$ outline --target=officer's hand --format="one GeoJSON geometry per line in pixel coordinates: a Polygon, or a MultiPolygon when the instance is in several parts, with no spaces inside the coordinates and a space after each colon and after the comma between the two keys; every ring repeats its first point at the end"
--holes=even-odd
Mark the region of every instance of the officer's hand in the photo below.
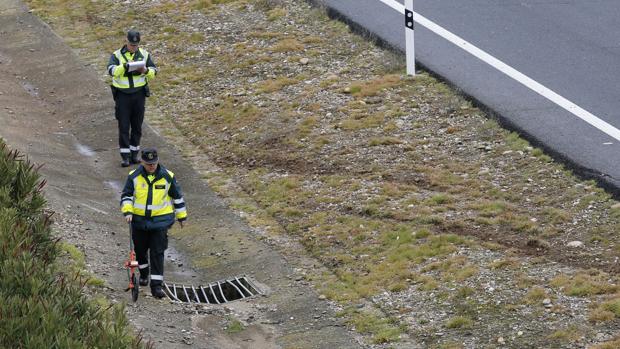
{"type": "Polygon", "coordinates": [[[144,67],[145,68],[141,68],[140,71],[141,74],[146,74],[148,72],[148,68],[144,67]]]}
{"type": "Polygon", "coordinates": [[[129,215],[125,216],[125,218],[127,223],[131,223],[132,221],[132,215],[129,215]]]}
{"type": "Polygon", "coordinates": [[[184,227],[184,221],[178,221],[181,229],[184,227]]]}
{"type": "Polygon", "coordinates": [[[126,72],[127,71],[128,71],[129,66],[128,63],[124,63],[123,66],[126,72]]]}

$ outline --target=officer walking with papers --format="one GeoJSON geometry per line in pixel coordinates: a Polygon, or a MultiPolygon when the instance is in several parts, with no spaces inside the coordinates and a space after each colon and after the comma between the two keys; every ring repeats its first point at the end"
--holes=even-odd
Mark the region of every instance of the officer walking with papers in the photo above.
{"type": "Polygon", "coordinates": [[[112,92],[115,103],[115,116],[118,122],[120,155],[122,159],[121,166],[126,168],[132,163],[136,164],[140,162],[138,158],[145,107],[145,97],[149,96],[148,82],[157,75],[157,69],[150,55],[145,49],[138,47],[140,42],[140,32],[133,30],[128,30],[126,44],[121,48],[112,53],[108,63],[108,72],[112,77],[112,92]]]}

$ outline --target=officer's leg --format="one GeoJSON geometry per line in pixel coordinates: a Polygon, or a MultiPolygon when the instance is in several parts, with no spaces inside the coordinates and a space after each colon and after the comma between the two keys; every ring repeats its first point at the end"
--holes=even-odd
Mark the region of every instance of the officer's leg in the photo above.
{"type": "Polygon", "coordinates": [[[130,144],[129,133],[130,129],[131,107],[131,103],[130,96],[120,91],[117,96],[115,111],[118,123],[119,139],[119,147],[122,160],[123,160],[122,165],[124,167],[129,166],[130,148],[129,149],[130,144]]]}
{"type": "Polygon", "coordinates": [[[164,276],[164,253],[168,246],[167,229],[160,229],[162,230],[149,231],[150,245],[150,260],[151,270],[150,285],[153,296],[157,298],[161,298],[166,295],[163,292],[162,288],[164,276]]]}
{"type": "Polygon", "coordinates": [[[132,162],[139,163],[138,154],[140,147],[140,142],[142,134],[142,124],[144,119],[145,105],[145,96],[143,91],[135,93],[132,97],[132,111],[130,120],[131,126],[130,148],[132,157],[131,155],[132,162]]]}
{"type": "Polygon", "coordinates": [[[134,228],[132,231],[132,237],[134,245],[134,250],[136,254],[136,258],[139,264],[140,279],[148,280],[149,272],[149,264],[147,256],[147,252],[149,248],[149,232],[143,230],[139,230],[134,228]]]}

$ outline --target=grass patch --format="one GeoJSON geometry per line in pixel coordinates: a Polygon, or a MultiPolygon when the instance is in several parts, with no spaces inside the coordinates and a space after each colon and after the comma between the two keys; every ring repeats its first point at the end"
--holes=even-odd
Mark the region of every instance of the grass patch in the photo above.
{"type": "Polygon", "coordinates": [[[61,252],[68,256],[71,261],[78,270],[82,270],[86,267],[85,262],[85,257],[83,253],[75,246],[66,242],[62,242],[58,245],[61,252]]]}
{"type": "Polygon", "coordinates": [[[600,306],[591,311],[588,315],[588,320],[592,323],[596,323],[607,322],[615,319],[616,317],[615,313],[611,311],[607,310],[604,307],[600,306]]]}
{"type": "Polygon", "coordinates": [[[381,76],[374,79],[358,83],[354,83],[350,85],[347,91],[354,96],[362,98],[363,97],[375,96],[379,94],[384,89],[396,87],[402,83],[401,76],[393,74],[389,74],[387,75],[381,76]]]}
{"type": "Polygon", "coordinates": [[[541,304],[542,301],[546,298],[548,298],[547,294],[544,288],[540,287],[532,287],[525,296],[525,303],[532,304],[541,304]]]}
{"type": "Polygon", "coordinates": [[[304,44],[293,38],[286,38],[277,42],[271,49],[275,52],[296,52],[303,51],[305,46],[304,45],[304,44]]]}
{"type": "Polygon", "coordinates": [[[565,343],[573,343],[579,340],[583,336],[582,331],[578,327],[574,326],[569,326],[569,327],[562,329],[557,330],[547,337],[554,342],[565,343]]]}
{"type": "Polygon", "coordinates": [[[552,286],[557,287],[566,294],[570,296],[576,296],[583,297],[602,294],[610,294],[618,291],[618,285],[609,282],[609,276],[594,270],[592,275],[584,272],[571,276],[563,275],[559,275],[552,279],[550,283],[552,286]]]}
{"type": "Polygon", "coordinates": [[[501,260],[495,261],[490,264],[491,269],[517,269],[521,266],[521,262],[515,258],[507,258],[501,260]]]}
{"type": "Polygon", "coordinates": [[[368,115],[364,115],[364,117],[359,118],[355,116],[349,118],[344,120],[336,126],[339,128],[348,131],[357,131],[370,128],[376,128],[382,126],[385,119],[385,115],[382,111],[368,115]]]}
{"type": "Polygon", "coordinates": [[[242,332],[245,328],[245,327],[239,320],[235,319],[231,319],[227,324],[225,332],[229,334],[234,334],[242,332]]]}
{"type": "Polygon", "coordinates": [[[270,21],[274,21],[285,16],[286,16],[287,12],[286,10],[280,7],[277,7],[272,9],[267,12],[267,19],[270,21]]]}
{"type": "Polygon", "coordinates": [[[382,137],[378,138],[373,138],[369,141],[368,145],[372,147],[374,146],[391,145],[402,144],[401,140],[395,137],[382,137]]]}
{"type": "Polygon", "coordinates": [[[620,317],[620,298],[614,298],[616,299],[609,300],[603,303],[602,303],[601,307],[602,309],[612,313],[615,317],[620,317]]]}
{"type": "Polygon", "coordinates": [[[347,315],[350,319],[346,321],[351,325],[359,332],[362,333],[371,334],[373,343],[377,344],[394,342],[398,341],[400,336],[403,332],[402,328],[396,325],[395,321],[383,318],[367,311],[353,310],[349,309],[339,315],[347,315]]]}
{"type": "Polygon", "coordinates": [[[464,329],[473,327],[473,321],[471,318],[464,316],[457,316],[450,319],[445,323],[445,327],[449,329],[464,329]]]}

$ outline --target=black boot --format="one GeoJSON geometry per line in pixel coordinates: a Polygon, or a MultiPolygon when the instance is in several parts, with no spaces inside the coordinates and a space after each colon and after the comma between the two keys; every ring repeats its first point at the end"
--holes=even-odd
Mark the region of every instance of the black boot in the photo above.
{"type": "Polygon", "coordinates": [[[139,152],[140,151],[133,151],[132,149],[131,154],[131,158],[130,160],[132,164],[139,164],[140,162],[140,160],[138,156],[139,152]]]}
{"type": "Polygon", "coordinates": [[[121,153],[122,160],[121,165],[122,167],[126,167],[130,166],[130,161],[129,156],[130,154],[125,153],[121,153]]]}
{"type": "Polygon", "coordinates": [[[165,293],[162,288],[161,285],[151,286],[151,292],[153,297],[156,298],[160,299],[166,296],[165,293]]]}

